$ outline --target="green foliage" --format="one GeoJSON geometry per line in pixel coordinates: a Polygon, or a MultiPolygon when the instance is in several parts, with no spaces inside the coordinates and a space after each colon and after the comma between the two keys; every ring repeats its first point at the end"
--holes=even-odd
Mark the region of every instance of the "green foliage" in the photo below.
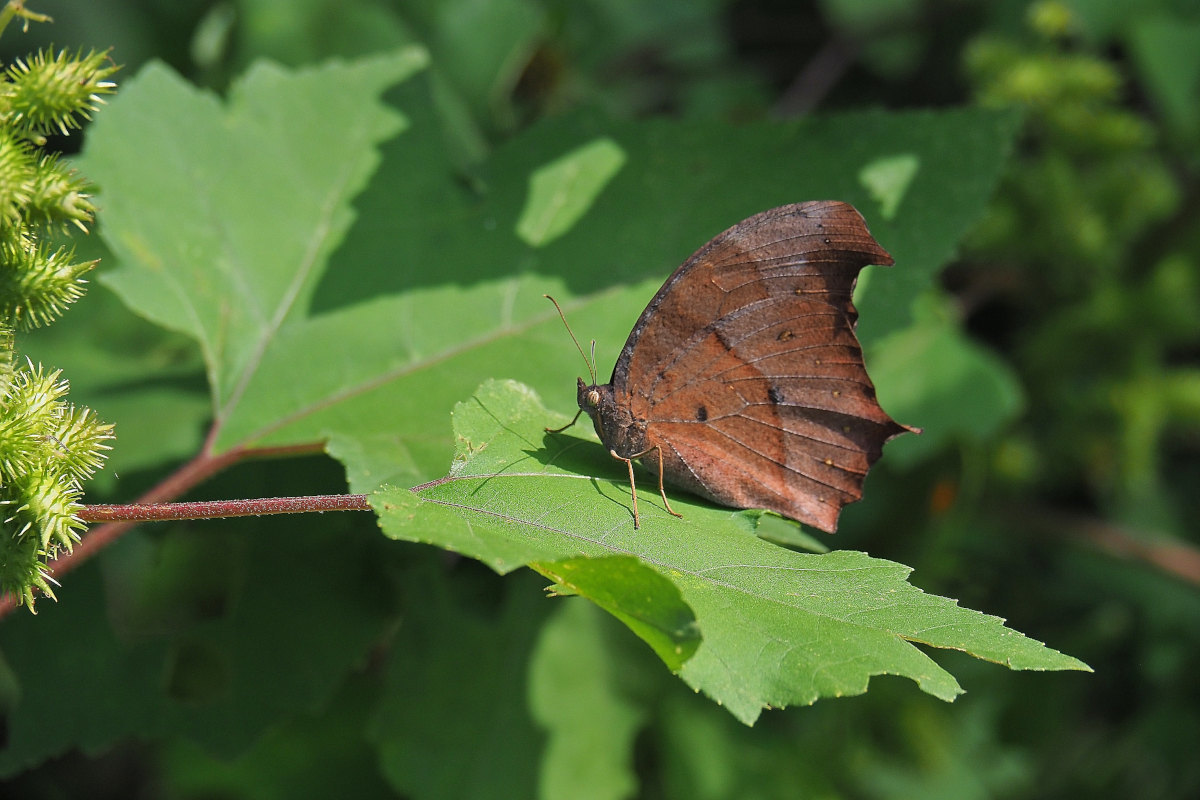
{"type": "Polygon", "coordinates": [[[1197,20],[1187,3],[160,3],[149,25],[144,3],[73,4],[58,42],[112,41],[124,61],[158,50],[89,129],[85,155],[74,163],[102,186],[103,237],[80,243],[80,261],[103,256],[105,288],[25,346],[122,426],[122,446],[90,491],[127,501],[197,454],[230,457],[323,443],[339,462],[316,458],[244,462],[191,492],[195,498],[360,490],[393,501],[384,538],[368,514],[139,527],[68,579],[63,602],[3,621],[0,703],[10,743],[0,754],[14,796],[148,791],[138,774],[114,787],[114,767],[135,763],[179,797],[1191,797],[1200,790],[1195,671],[1200,600],[1184,571],[1195,552],[1197,20]],[[559,297],[603,372],[664,276],[711,235],[754,211],[799,198],[838,197],[857,204],[898,265],[865,273],[857,300],[868,363],[885,408],[926,432],[889,446],[836,537],[813,538],[780,517],[715,508],[672,494],[687,518],[656,515],[657,493],[641,494],[645,536],[629,529],[625,471],[582,429],[547,437],[540,429],[575,411],[572,379],[583,366],[541,293],[559,297]],[[1020,629],[1097,667],[1097,675],[999,669],[987,660],[1074,667],[1020,629]],[[935,643],[914,635],[934,612],[980,624],[946,631],[935,643]],[[871,691],[760,716],[762,701],[799,702],[814,692],[871,691]],[[693,575],[724,555],[744,592],[693,575]],[[487,415],[478,400],[513,379],[528,387],[487,415]],[[768,580],[763,564],[823,564],[813,575],[768,580]],[[768,111],[822,107],[802,120],[766,122],[768,111]]]}
{"type": "Polygon", "coordinates": [[[590,605],[579,601],[562,604],[543,627],[530,659],[530,712],[548,734],[540,778],[541,796],[572,796],[599,800],[631,796],[638,791],[630,757],[637,733],[646,722],[645,699],[649,686],[642,671],[621,669],[609,653],[621,651],[622,643],[617,631],[590,605]]]}
{"type": "MultiPolygon", "coordinates": [[[[85,167],[107,187],[105,234],[121,265],[103,280],[143,315],[196,339],[212,380],[216,452],[329,438],[358,489],[427,481],[445,472],[452,443],[446,410],[499,368],[560,397],[575,360],[543,291],[562,297],[579,327],[601,336],[608,361],[661,276],[732,218],[800,196],[849,196],[870,213],[878,182],[861,178],[875,163],[904,163],[906,176],[886,189],[890,218],[874,227],[908,269],[877,272],[861,288],[867,347],[916,323],[914,302],[930,293],[933,270],[982,207],[1014,131],[1014,116],[987,112],[846,115],[797,125],[623,124],[577,115],[533,127],[495,155],[478,175],[482,194],[455,180],[453,147],[445,144],[422,52],[410,51],[291,74],[263,65],[233,86],[226,108],[154,65],[132,79],[92,132],[85,167]],[[784,154],[792,180],[781,186],[779,160],[737,164],[735,182],[721,153],[731,147],[784,154]],[[715,185],[738,186],[738,191],[697,206],[688,199],[715,185]],[[395,111],[373,100],[387,85],[400,82],[395,111]],[[248,197],[243,179],[250,164],[265,178],[248,197]],[[617,230],[633,261],[606,246],[617,230]],[[954,202],[939,198],[940,187],[957,175],[954,202]],[[949,157],[942,151],[949,140],[971,142],[949,157]]],[[[857,554],[799,555],[753,536],[762,515],[713,508],[681,497],[686,521],[649,516],[641,532],[630,527],[623,480],[600,450],[570,436],[543,440],[542,428],[559,417],[518,391],[521,403],[487,389],[452,415],[462,449],[451,476],[413,496],[405,487],[376,495],[387,533],[474,556],[501,572],[529,564],[563,591],[589,598],[634,629],[671,668],[749,723],[762,709],[863,692],[872,674],[903,673],[943,700],[962,692],[955,680],[913,644],[966,650],[1016,668],[1081,668],[1080,663],[904,582],[909,568],[857,554]],[[526,460],[530,474],[496,498],[478,491],[526,460]],[[494,525],[495,502],[520,524],[494,525]],[[570,477],[544,473],[549,465],[569,467],[570,477]],[[717,581],[725,564],[745,565],[717,581]]],[[[909,391],[909,410],[937,442],[939,426],[927,380],[909,391]]],[[[208,667],[178,685],[204,695],[226,680],[208,667]]],[[[387,758],[400,787],[415,764],[406,746],[387,758]]],[[[880,395],[904,394],[905,375],[880,380],[880,395]]],[[[451,674],[423,660],[415,668],[450,678],[451,674]]],[[[393,718],[387,723],[409,737],[411,722],[393,718]]],[[[969,367],[948,381],[974,381],[969,367]]],[[[943,326],[944,342],[962,336],[943,326]]]]}
{"type": "MultiPolygon", "coordinates": [[[[1054,421],[1041,437],[1047,447],[1038,460],[1052,467],[1028,478],[1064,481],[1080,475],[1095,500],[1117,519],[1171,531],[1179,524],[1170,478],[1161,474],[1160,443],[1195,428],[1199,370],[1178,360],[1178,355],[1200,345],[1195,319],[1200,318],[1200,284],[1192,234],[1173,235],[1166,223],[1184,203],[1171,154],[1157,143],[1170,133],[1155,127],[1155,121],[1121,102],[1128,78],[1113,62],[1071,44],[1085,22],[1055,2],[1035,3],[1028,35],[977,39],[966,57],[981,101],[989,105],[1020,105],[1027,115],[1026,144],[1002,186],[998,201],[971,241],[973,263],[1008,262],[1014,299],[1032,312],[1016,336],[1017,365],[1037,407],[1029,421],[1054,421]],[[1071,408],[1071,414],[1053,415],[1052,408],[1071,408]],[[1071,353],[1069,361],[1051,354],[1071,353]]],[[[1169,93],[1189,77],[1153,72],[1155,91],[1169,93]]],[[[1131,20],[1133,37],[1141,51],[1158,21],[1131,20]]]]}
{"type": "MultiPolygon", "coordinates": [[[[15,332],[45,326],[59,318],[83,293],[83,275],[95,267],[95,261],[76,262],[74,247],[53,240],[54,229],[72,224],[85,233],[95,211],[86,183],[55,155],[39,153],[48,133],[67,134],[94,111],[115,85],[106,79],[115,71],[106,52],[70,55],[64,50],[47,50],[9,64],[0,83],[0,364],[0,509],[0,593],[10,595],[33,611],[34,590],[54,598],[45,564],[62,549],[69,551],[85,524],[79,519],[81,484],[103,465],[113,426],[100,423],[91,411],[65,402],[67,385],[59,370],[46,374],[41,366],[16,364],[15,332]]],[[[0,31],[21,8],[11,3],[0,12],[0,31]]]]}
{"type": "MultiPolygon", "coordinates": [[[[872,112],[790,125],[717,126],[682,122],[668,126],[600,121],[585,113],[543,122],[518,136],[477,174],[483,194],[464,188],[440,126],[432,86],[420,53],[406,49],[394,57],[301,72],[293,78],[264,65],[234,85],[228,111],[155,65],[125,84],[121,98],[93,128],[86,169],[107,187],[105,232],[121,265],[102,279],[143,316],[198,340],[214,385],[217,453],[240,447],[299,444],[327,437],[345,458],[355,491],[368,491],[386,481],[410,486],[444,473],[451,450],[446,413],[500,366],[547,397],[579,368],[545,292],[562,299],[578,329],[598,338],[600,362],[611,364],[633,321],[666,272],[731,220],[798,196],[847,196],[869,211],[868,189],[839,163],[870,164],[877,152],[914,154],[924,166],[902,195],[895,218],[873,229],[909,267],[878,273],[861,287],[862,337],[867,344],[907,322],[911,305],[983,203],[1014,128],[1013,115],[966,111],[893,117],[872,112]],[[546,165],[595,142],[602,131],[628,158],[567,235],[531,246],[520,238],[521,223],[538,205],[529,183],[546,165]],[[341,114],[304,111],[305,127],[275,125],[314,92],[333,96],[341,114]],[[361,98],[404,76],[413,76],[397,93],[399,111],[367,107],[361,98]],[[257,152],[272,195],[247,197],[242,176],[257,152]],[[785,157],[735,163],[719,156],[733,146],[785,157]],[[959,173],[959,202],[938,202],[939,186],[959,173]],[[345,205],[375,163],[378,169],[356,201],[357,221],[345,205]],[[252,210],[265,202],[282,212],[256,222],[252,210]],[[718,185],[731,188],[699,205],[688,201],[718,185]],[[214,208],[229,210],[230,220],[203,224],[214,208]],[[376,155],[371,140],[403,130],[376,155]],[[127,130],[153,127],[160,135],[133,140],[127,130]],[[940,154],[948,141],[971,139],[953,155],[940,154]],[[405,443],[402,454],[378,447],[397,438],[405,443]],[[176,169],[154,168],[155,157],[174,162],[176,169]],[[315,363],[337,363],[337,369],[313,370],[315,363]],[[206,169],[194,164],[207,151],[206,169]]],[[[595,189],[575,180],[564,185],[587,194],[595,189]]]]}

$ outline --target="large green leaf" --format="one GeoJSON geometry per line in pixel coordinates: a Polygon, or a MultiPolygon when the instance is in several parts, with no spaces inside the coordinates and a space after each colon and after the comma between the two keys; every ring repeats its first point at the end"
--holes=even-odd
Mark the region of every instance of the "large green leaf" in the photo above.
{"type": "MultiPolygon", "coordinates": [[[[952,600],[926,594],[906,581],[910,568],[855,552],[803,555],[757,539],[751,531],[754,516],[679,496],[673,502],[685,519],[668,516],[653,492],[640,492],[643,525],[634,530],[628,506],[630,499],[615,462],[607,479],[588,472],[600,447],[593,435],[546,434],[543,426],[564,421],[544,408],[527,388],[511,382],[490,382],[454,410],[458,452],[448,477],[415,489],[385,489],[373,496],[386,532],[397,538],[427,542],[475,557],[499,571],[571,557],[635,557],[673,582],[694,613],[703,643],[679,671],[682,678],[751,724],[764,708],[813,703],[816,699],[863,693],[872,675],[893,674],[909,677],[928,693],[947,701],[962,692],[956,680],[916,645],[954,649],[1016,669],[1089,669],[1086,665],[1005,627],[1001,619],[961,608],[952,600]]],[[[629,612],[645,615],[631,603],[629,612]]]]}
{"type": "Polygon", "coordinates": [[[348,202],[365,184],[379,160],[373,146],[402,128],[404,119],[375,102],[382,90],[423,66],[424,52],[410,49],[392,57],[289,73],[265,63],[250,71],[233,89],[227,108],[159,65],[150,65],[126,87],[120,104],[97,130],[101,144],[89,151],[86,167],[105,190],[106,239],[122,265],[104,279],[130,306],[151,321],[194,337],[204,353],[218,422],[236,412],[247,385],[259,371],[264,350],[305,311],[329,257],[353,219],[348,202]]]}

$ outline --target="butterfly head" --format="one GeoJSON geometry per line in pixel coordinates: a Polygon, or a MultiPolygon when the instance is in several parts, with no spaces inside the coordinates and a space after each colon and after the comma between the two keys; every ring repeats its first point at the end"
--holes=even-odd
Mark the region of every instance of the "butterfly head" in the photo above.
{"type": "Polygon", "coordinates": [[[579,408],[594,419],[602,404],[605,394],[611,399],[612,391],[611,386],[602,386],[586,384],[583,378],[577,378],[577,401],[579,408]]]}
{"type": "Polygon", "coordinates": [[[597,434],[606,447],[621,457],[627,458],[642,454],[647,448],[645,425],[634,420],[627,404],[620,403],[611,384],[598,385],[584,383],[583,379],[579,379],[577,385],[577,398],[580,409],[590,417],[597,434]]]}
{"type": "Polygon", "coordinates": [[[603,419],[607,416],[604,409],[611,408],[613,401],[613,391],[611,385],[604,385],[586,384],[583,378],[577,378],[577,402],[580,409],[587,414],[592,421],[601,440],[606,442],[603,419]]]}

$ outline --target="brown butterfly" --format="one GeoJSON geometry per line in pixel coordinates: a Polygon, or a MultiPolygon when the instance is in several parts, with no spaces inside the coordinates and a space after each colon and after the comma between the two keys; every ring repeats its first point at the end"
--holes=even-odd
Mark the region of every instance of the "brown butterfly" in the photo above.
{"type": "Polygon", "coordinates": [[[657,473],[666,511],[678,517],[667,501],[665,483],[731,507],[768,509],[829,532],[835,531],[842,506],[861,498],[864,478],[888,440],[906,431],[920,432],[892,421],[878,403],[854,332],[857,316],[851,296],[859,271],[868,264],[893,265],[893,259],[870,234],[861,215],[848,203],[825,201],[786,205],[752,216],[712,239],[673,273],[640,316],[620,354],[608,385],[588,385],[578,378],[578,414],[586,411],[608,453],[628,466],[635,528],[640,525],[632,462],[637,458],[657,473]]]}

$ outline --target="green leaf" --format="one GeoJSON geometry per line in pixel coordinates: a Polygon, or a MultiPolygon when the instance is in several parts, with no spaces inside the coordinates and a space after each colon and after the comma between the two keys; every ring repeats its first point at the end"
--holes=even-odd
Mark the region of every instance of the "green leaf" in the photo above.
{"type": "Polygon", "coordinates": [[[582,595],[618,618],[647,643],[672,671],[678,671],[699,646],[700,638],[693,613],[683,600],[677,587],[654,570],[635,558],[616,556],[608,558],[584,558],[550,562],[536,562],[531,565],[536,571],[555,582],[555,592],[582,595]]]}
{"type": "MultiPolygon", "coordinates": [[[[510,382],[489,382],[453,412],[459,449],[449,476],[415,489],[385,489],[372,497],[386,533],[397,538],[432,543],[479,559],[500,572],[531,563],[617,556],[637,558],[673,583],[694,614],[704,641],[679,672],[686,682],[728,708],[741,721],[752,724],[763,708],[812,703],[819,698],[861,694],[874,674],[903,674],[933,696],[949,701],[962,691],[956,680],[915,645],[954,649],[1017,669],[1088,669],[1084,664],[1004,627],[1003,620],[958,607],[952,600],[925,594],[906,581],[910,568],[850,551],[808,556],[774,546],[751,534],[753,513],[716,508],[682,495],[672,499],[684,520],[668,515],[652,492],[641,492],[642,528],[632,528],[628,491],[614,462],[613,475],[591,474],[602,448],[594,437],[544,433],[544,426],[563,419],[545,409],[529,389],[510,382]]],[[[646,611],[627,592],[614,587],[604,597],[619,617],[646,618],[646,611]]]]}
{"type": "Polygon", "coordinates": [[[757,535],[767,541],[787,547],[818,553],[824,553],[830,550],[827,544],[809,533],[793,522],[773,512],[763,510],[759,514],[757,521],[757,535]]]}
{"type": "Polygon", "coordinates": [[[529,703],[533,716],[549,733],[541,767],[540,796],[546,798],[572,797],[581,800],[619,800],[636,795],[639,788],[631,757],[635,738],[647,715],[644,704],[638,701],[638,687],[629,685],[637,670],[631,670],[609,634],[612,623],[588,603],[566,600],[544,627],[532,654],[529,671],[529,703]]]}
{"type": "Polygon", "coordinates": [[[161,65],[151,64],[125,86],[119,100],[96,128],[101,144],[89,151],[85,167],[109,190],[105,200],[106,238],[122,267],[102,277],[135,311],[163,326],[188,334],[201,344],[218,422],[235,413],[271,342],[304,316],[326,261],[354,219],[348,205],[378,164],[377,143],[403,129],[404,119],[376,102],[380,91],[422,68],[424,52],[410,49],[396,55],[290,73],[268,64],[259,64],[233,86],[226,110],[210,95],[195,89],[161,65]]]}
{"type": "Polygon", "coordinates": [[[626,162],[626,155],[617,143],[606,137],[586,144],[537,170],[530,177],[528,198],[516,226],[517,235],[531,247],[540,247],[563,235],[591,208],[597,196],[626,162]]]}
{"type": "MultiPolygon", "coordinates": [[[[623,123],[577,115],[542,122],[500,148],[468,183],[462,182],[436,113],[435,82],[417,71],[423,56],[410,52],[291,73],[259,66],[234,87],[226,107],[153,66],[129,82],[91,132],[84,167],[104,189],[105,236],[121,265],[106,281],[140,314],[196,338],[210,373],[216,418],[211,450],[324,441],[344,460],[356,491],[390,482],[406,486],[440,475],[451,447],[445,411],[498,370],[567,397],[577,358],[542,293],[558,295],[579,330],[600,340],[601,364],[610,363],[645,303],[672,270],[712,235],[758,210],[799,199],[837,197],[859,204],[899,265],[873,275],[860,300],[862,337],[868,344],[908,324],[911,306],[988,198],[1014,130],[1015,116],[988,112],[848,115],[789,124],[623,123]],[[516,233],[532,175],[597,141],[624,154],[626,166],[589,186],[590,209],[535,249],[516,233]],[[894,153],[911,153],[921,164],[892,220],[878,220],[857,175],[864,166],[894,153]],[[403,115],[378,105],[379,92],[400,81],[388,96],[403,115]]],[[[628,496],[622,483],[592,478],[610,460],[598,446],[573,436],[546,438],[540,431],[550,415],[528,397],[506,405],[504,419],[529,433],[519,460],[496,444],[496,420],[468,406],[456,411],[461,460],[451,476],[415,495],[403,488],[376,496],[388,533],[467,553],[498,570],[598,556],[636,557],[674,584],[681,598],[650,614],[610,579],[579,579],[578,588],[630,622],[685,679],[752,720],[762,707],[862,691],[870,674],[903,671],[939,697],[953,697],[958,684],[905,639],[924,629],[912,619],[888,619],[851,639],[856,669],[835,674],[820,670],[822,650],[763,651],[763,670],[742,663],[765,630],[797,643],[843,627],[817,615],[802,626],[765,575],[803,557],[757,539],[761,515],[681,501],[688,521],[667,520],[652,496],[642,502],[650,531],[629,540],[628,496]],[[520,488],[497,502],[523,502],[512,521],[483,513],[479,495],[455,496],[476,483],[485,497],[492,485],[481,475],[502,472],[520,488]],[[676,623],[685,604],[695,614],[704,642],[692,657],[676,623]],[[712,579],[719,564],[747,564],[748,584],[736,591],[712,579]],[[563,526],[532,536],[529,523],[545,517],[563,526]],[[510,474],[514,462],[535,470],[524,478],[510,474]]],[[[968,614],[903,584],[906,568],[854,554],[831,554],[814,563],[874,576],[863,590],[871,598],[897,587],[938,614],[968,614]]],[[[552,213],[539,231],[563,226],[552,213]]],[[[952,636],[938,646],[966,646],[952,636]]]]}

